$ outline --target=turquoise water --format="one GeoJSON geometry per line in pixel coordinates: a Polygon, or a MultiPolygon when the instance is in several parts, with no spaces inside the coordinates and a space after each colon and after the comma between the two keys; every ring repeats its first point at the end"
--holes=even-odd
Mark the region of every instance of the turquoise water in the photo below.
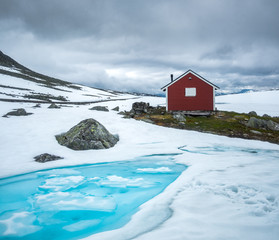
{"type": "Polygon", "coordinates": [[[31,240],[36,239],[78,239],[99,232],[119,228],[129,221],[130,217],[137,211],[139,206],[161,192],[185,170],[186,166],[178,164],[172,161],[173,155],[152,155],[135,159],[131,161],[86,165],[40,171],[3,179],[0,179],[0,239],[26,239],[31,240]]]}

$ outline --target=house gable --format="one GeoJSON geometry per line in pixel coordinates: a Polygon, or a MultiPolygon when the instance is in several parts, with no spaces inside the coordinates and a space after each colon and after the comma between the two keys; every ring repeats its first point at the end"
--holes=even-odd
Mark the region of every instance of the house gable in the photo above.
{"type": "Polygon", "coordinates": [[[216,90],[220,88],[219,87],[215,85],[198,74],[191,70],[189,70],[187,71],[178,77],[174,80],[163,87],[160,89],[164,91],[173,84],[175,83],[184,77],[188,74],[190,73],[194,75],[203,81],[211,86],[216,90]]]}

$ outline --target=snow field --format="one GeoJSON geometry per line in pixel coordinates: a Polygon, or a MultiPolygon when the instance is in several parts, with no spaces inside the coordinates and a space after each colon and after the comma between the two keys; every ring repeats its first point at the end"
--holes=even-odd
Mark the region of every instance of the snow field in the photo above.
{"type": "MultiPolygon", "coordinates": [[[[225,137],[215,135],[161,127],[132,119],[124,119],[114,111],[106,112],[90,111],[89,108],[96,105],[108,106],[109,110],[118,105],[121,110],[130,110],[133,101],[141,101],[150,102],[154,105],[165,103],[165,98],[140,97],[135,99],[80,106],[71,106],[58,109],[48,109],[46,104],[42,104],[42,108],[32,109],[33,104],[5,103],[0,102],[0,114],[3,115],[12,109],[23,107],[34,114],[29,116],[0,118],[1,133],[0,144],[1,163],[0,176],[4,177],[37,170],[57,167],[90,163],[130,160],[136,157],[145,155],[158,154],[181,153],[174,160],[189,166],[179,177],[160,194],[142,205],[140,209],[124,227],[90,236],[87,239],[165,239],[264,239],[277,240],[279,235],[279,149],[278,145],[264,142],[225,137]],[[120,140],[114,148],[103,150],[75,151],[59,145],[55,139],[55,135],[66,131],[76,124],[85,119],[91,117],[101,122],[111,132],[120,136],[120,140]],[[65,159],[43,164],[34,162],[33,157],[45,152],[61,156],[65,159]]],[[[269,114],[278,112],[277,104],[265,108],[270,110],[269,114]]],[[[237,109],[240,103],[236,102],[226,106],[232,110],[237,109]]],[[[115,176],[111,178],[118,183],[126,181],[115,176]]],[[[244,111],[254,110],[261,114],[260,110],[250,107],[244,111]]],[[[75,224],[72,228],[80,228],[79,224],[75,224]]],[[[158,171],[167,169],[154,169],[158,171]]]]}
{"type": "Polygon", "coordinates": [[[1,73],[0,80],[0,85],[11,87],[15,88],[9,88],[0,86],[0,98],[10,99],[14,98],[8,94],[17,95],[16,99],[20,99],[27,100],[22,96],[26,95],[43,94],[48,94],[52,95],[56,97],[60,96],[64,96],[68,101],[76,102],[95,101],[99,101],[113,99],[130,98],[134,98],[135,96],[127,94],[114,94],[113,92],[96,89],[85,86],[72,84],[81,88],[80,90],[63,86],[59,86],[55,87],[56,89],[52,88],[48,88],[43,85],[46,81],[39,79],[36,80],[42,81],[42,85],[38,84],[38,83],[14,77],[7,75],[2,75],[1,73]],[[15,89],[17,88],[23,88],[21,89],[15,89]]]}
{"type": "Polygon", "coordinates": [[[256,92],[252,92],[241,94],[233,94],[229,95],[217,96],[215,100],[217,109],[220,110],[233,111],[241,113],[247,113],[251,111],[256,111],[258,115],[267,114],[271,116],[279,116],[279,90],[272,91],[256,92]]]}

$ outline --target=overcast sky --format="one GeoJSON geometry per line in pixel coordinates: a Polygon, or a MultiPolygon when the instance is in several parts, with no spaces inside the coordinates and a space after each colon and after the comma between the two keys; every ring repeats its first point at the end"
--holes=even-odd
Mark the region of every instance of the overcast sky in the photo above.
{"type": "Polygon", "coordinates": [[[161,93],[160,88],[169,82],[171,72],[176,77],[189,69],[193,70],[222,89],[245,88],[279,88],[279,0],[79,0],[0,0],[0,50],[13,58],[30,69],[65,80],[86,85],[123,91],[132,91],[152,93],[161,93]]]}

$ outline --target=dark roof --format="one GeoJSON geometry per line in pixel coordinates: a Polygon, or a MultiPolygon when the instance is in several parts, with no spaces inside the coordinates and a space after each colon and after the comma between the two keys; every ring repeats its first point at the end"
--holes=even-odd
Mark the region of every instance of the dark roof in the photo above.
{"type": "Polygon", "coordinates": [[[219,89],[219,87],[215,85],[198,74],[193,71],[189,69],[189,70],[184,73],[178,77],[174,80],[163,87],[161,88],[164,92],[165,91],[167,87],[168,87],[179,80],[183,77],[189,73],[191,73],[196,76],[202,80],[216,89],[219,89]]]}

